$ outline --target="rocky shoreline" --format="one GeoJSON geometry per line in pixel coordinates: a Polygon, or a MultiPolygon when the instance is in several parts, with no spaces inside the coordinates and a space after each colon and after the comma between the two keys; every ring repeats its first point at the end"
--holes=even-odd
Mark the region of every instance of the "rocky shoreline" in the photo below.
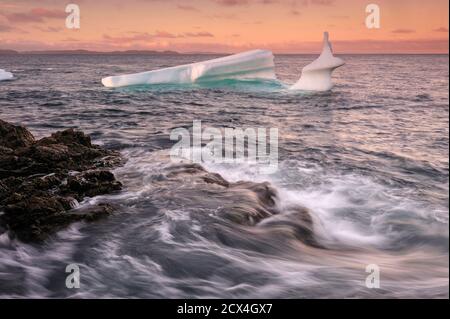
{"type": "MultiPolygon", "coordinates": [[[[50,136],[38,140],[24,127],[11,124],[0,120],[0,234],[8,231],[8,235],[23,242],[41,243],[51,235],[73,223],[81,221],[91,222],[110,215],[115,209],[110,203],[101,202],[91,205],[78,205],[86,198],[118,192],[122,189],[122,185],[110,170],[124,163],[119,152],[105,149],[91,143],[91,138],[80,131],[70,129],[54,133],[50,136]]],[[[189,206],[190,201],[196,198],[196,194],[206,194],[201,201],[204,206],[217,206],[217,214],[225,219],[243,226],[253,226],[267,218],[281,213],[276,204],[277,192],[269,183],[257,183],[245,181],[230,183],[219,174],[206,171],[201,165],[192,162],[168,166],[165,170],[163,179],[155,181],[155,187],[159,187],[158,197],[180,206],[189,206]],[[174,197],[175,191],[179,195],[174,197]]],[[[282,220],[274,219],[264,225],[274,227],[278,230],[292,232],[297,239],[311,246],[320,247],[314,238],[312,218],[306,208],[294,206],[283,208],[287,213],[297,215],[296,222],[287,224],[282,220]]]]}
{"type": "Polygon", "coordinates": [[[71,129],[58,132],[38,140],[24,127],[14,125],[4,121],[0,120],[0,233],[8,230],[10,235],[24,242],[41,242],[57,231],[77,221],[93,221],[113,213],[113,207],[107,203],[101,203],[81,209],[75,209],[84,198],[116,192],[122,190],[122,185],[109,170],[123,163],[120,153],[102,148],[91,143],[90,137],[79,131],[71,129]]]}

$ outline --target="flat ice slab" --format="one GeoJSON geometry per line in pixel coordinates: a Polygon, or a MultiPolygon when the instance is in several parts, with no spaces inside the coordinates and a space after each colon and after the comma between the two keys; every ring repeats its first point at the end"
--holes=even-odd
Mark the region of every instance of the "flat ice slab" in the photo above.
{"type": "Polygon", "coordinates": [[[213,81],[227,79],[276,79],[274,71],[274,57],[272,52],[264,50],[254,50],[219,58],[190,64],[172,67],[140,73],[114,76],[106,77],[102,79],[103,85],[107,87],[119,87],[146,84],[187,84],[205,81],[213,81]]]}
{"type": "Polygon", "coordinates": [[[0,81],[5,80],[9,80],[13,79],[13,74],[2,69],[0,69],[0,81]]]}

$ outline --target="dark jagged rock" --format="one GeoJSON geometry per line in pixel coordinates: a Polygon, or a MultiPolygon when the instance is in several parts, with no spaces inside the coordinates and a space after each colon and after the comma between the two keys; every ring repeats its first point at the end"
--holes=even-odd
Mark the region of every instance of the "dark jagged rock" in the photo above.
{"type": "Polygon", "coordinates": [[[92,171],[87,171],[77,175],[73,176],[69,176],[67,180],[67,185],[63,187],[63,191],[74,196],[77,200],[81,200],[84,197],[93,197],[98,195],[105,194],[115,191],[120,190],[122,185],[117,181],[112,173],[106,170],[96,170],[92,171]]]}
{"type": "Polygon", "coordinates": [[[26,128],[19,126],[15,126],[9,123],[0,120],[0,145],[3,147],[13,149],[19,147],[24,147],[32,145],[35,141],[33,136],[26,128]]]}
{"type": "Polygon", "coordinates": [[[24,127],[14,125],[0,120],[0,212],[4,212],[0,217],[0,226],[9,230],[21,240],[28,242],[44,240],[49,235],[76,221],[93,221],[108,215],[112,212],[112,207],[106,203],[81,209],[73,209],[77,202],[86,198],[109,193],[120,190],[122,186],[108,169],[121,163],[121,158],[119,153],[101,148],[91,143],[90,137],[79,131],[71,129],[55,133],[48,137],[38,140],[24,127]]]}

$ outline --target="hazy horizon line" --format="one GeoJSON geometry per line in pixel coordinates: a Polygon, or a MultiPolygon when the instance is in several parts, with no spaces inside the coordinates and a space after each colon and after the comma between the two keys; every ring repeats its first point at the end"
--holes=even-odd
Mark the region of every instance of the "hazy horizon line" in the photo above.
{"type": "MultiPolygon", "coordinates": [[[[192,55],[196,54],[211,55],[228,55],[238,53],[243,51],[229,52],[197,51],[187,52],[182,52],[174,50],[161,50],[141,49],[119,50],[102,51],[85,49],[63,49],[41,50],[25,50],[21,51],[14,49],[0,49],[0,55],[41,54],[62,54],[81,52],[84,54],[127,54],[151,53],[165,55],[169,55],[173,54],[180,55],[192,55]]],[[[344,52],[334,53],[337,55],[449,55],[449,51],[445,52],[344,52]]],[[[276,55],[313,55],[321,53],[317,51],[313,52],[289,52],[291,53],[271,51],[276,55]]]]}

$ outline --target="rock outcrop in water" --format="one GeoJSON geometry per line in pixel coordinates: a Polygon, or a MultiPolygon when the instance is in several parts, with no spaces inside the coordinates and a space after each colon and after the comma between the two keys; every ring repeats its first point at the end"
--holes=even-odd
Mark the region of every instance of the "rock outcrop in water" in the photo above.
{"type": "MultiPolygon", "coordinates": [[[[269,182],[256,182],[246,181],[230,182],[224,179],[221,175],[207,171],[201,165],[193,163],[185,163],[167,167],[164,178],[153,181],[155,187],[158,187],[158,198],[166,203],[175,203],[180,207],[190,207],[192,201],[201,204],[200,210],[211,208],[215,210],[214,214],[242,226],[241,231],[254,232],[255,236],[265,233],[266,239],[279,233],[284,233],[310,246],[323,248],[317,241],[314,234],[313,220],[309,212],[306,208],[297,205],[281,206],[276,203],[280,201],[278,191],[269,182]],[[287,215],[292,218],[283,218],[287,215]],[[177,197],[173,196],[176,191],[177,197]]],[[[226,238],[226,234],[222,232],[221,240],[228,244],[231,240],[226,238]]],[[[228,236],[239,236],[239,234],[228,234],[228,236]]]]}
{"type": "Polygon", "coordinates": [[[120,153],[104,149],[91,143],[90,137],[79,131],[69,129],[38,140],[24,127],[14,125],[0,120],[0,226],[9,230],[21,240],[26,242],[43,240],[53,233],[76,221],[92,221],[110,214],[114,208],[107,204],[101,204],[81,209],[73,209],[83,198],[106,194],[120,190],[122,186],[108,169],[121,163],[120,153]]]}

